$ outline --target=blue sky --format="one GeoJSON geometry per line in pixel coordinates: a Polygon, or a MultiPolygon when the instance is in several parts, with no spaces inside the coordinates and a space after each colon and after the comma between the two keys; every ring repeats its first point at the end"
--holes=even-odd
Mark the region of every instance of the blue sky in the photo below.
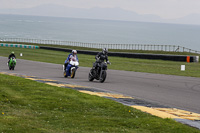
{"type": "Polygon", "coordinates": [[[139,14],[152,14],[160,16],[162,18],[167,19],[171,19],[178,18],[186,16],[190,14],[200,14],[200,0],[0,0],[1,4],[0,5],[0,9],[11,8],[11,9],[18,8],[29,8],[44,4],[54,4],[68,6],[68,7],[85,8],[87,9],[96,7],[107,8],[119,7],[126,10],[133,11],[139,14]]]}

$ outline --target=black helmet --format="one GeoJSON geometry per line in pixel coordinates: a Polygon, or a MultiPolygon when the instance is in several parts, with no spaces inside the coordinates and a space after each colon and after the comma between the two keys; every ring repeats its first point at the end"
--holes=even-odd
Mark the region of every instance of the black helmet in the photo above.
{"type": "Polygon", "coordinates": [[[107,54],[108,53],[108,49],[107,48],[103,48],[102,50],[103,54],[107,54]]]}

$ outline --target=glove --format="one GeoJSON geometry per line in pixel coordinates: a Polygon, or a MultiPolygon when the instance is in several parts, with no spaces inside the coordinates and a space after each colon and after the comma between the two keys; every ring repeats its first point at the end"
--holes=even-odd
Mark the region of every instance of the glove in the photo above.
{"type": "Polygon", "coordinates": [[[107,64],[111,64],[108,60],[107,63],[107,64]]]}

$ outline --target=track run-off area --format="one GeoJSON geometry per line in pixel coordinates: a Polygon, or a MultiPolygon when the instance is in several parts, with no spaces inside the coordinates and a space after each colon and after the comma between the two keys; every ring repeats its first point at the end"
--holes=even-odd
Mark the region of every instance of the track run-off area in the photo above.
{"type": "Polygon", "coordinates": [[[95,80],[92,82],[88,81],[88,74],[91,68],[83,67],[79,67],[77,71],[76,75],[74,79],[69,78],[64,78],[63,75],[62,65],[32,61],[27,60],[17,59],[17,64],[14,71],[9,70],[7,65],[8,59],[5,57],[0,57],[0,73],[5,74],[10,74],[23,77],[29,79],[34,80],[61,87],[70,88],[75,88],[81,92],[113,99],[124,104],[141,110],[148,113],[164,118],[172,118],[180,122],[194,126],[200,129],[200,78],[167,75],[135,72],[114,70],[107,70],[107,78],[103,84],[95,80]]]}

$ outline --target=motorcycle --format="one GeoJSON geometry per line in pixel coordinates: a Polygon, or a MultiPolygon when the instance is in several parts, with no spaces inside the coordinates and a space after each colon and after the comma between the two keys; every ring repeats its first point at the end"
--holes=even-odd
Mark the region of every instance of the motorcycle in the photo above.
{"type": "Polygon", "coordinates": [[[17,58],[14,57],[10,58],[8,65],[9,69],[10,70],[14,70],[14,69],[16,65],[16,59],[17,58]]]}
{"type": "Polygon", "coordinates": [[[64,75],[63,73],[64,77],[66,77],[71,76],[69,77],[74,78],[76,73],[76,71],[78,68],[79,63],[80,62],[76,61],[71,60],[65,70],[64,69],[64,64],[63,67],[64,75]]]}
{"type": "Polygon", "coordinates": [[[93,81],[94,79],[99,80],[102,84],[104,82],[107,76],[107,71],[106,73],[107,68],[107,64],[111,64],[108,62],[104,62],[100,63],[95,63],[93,64],[93,68],[91,69],[89,73],[88,78],[89,81],[93,81]]]}

